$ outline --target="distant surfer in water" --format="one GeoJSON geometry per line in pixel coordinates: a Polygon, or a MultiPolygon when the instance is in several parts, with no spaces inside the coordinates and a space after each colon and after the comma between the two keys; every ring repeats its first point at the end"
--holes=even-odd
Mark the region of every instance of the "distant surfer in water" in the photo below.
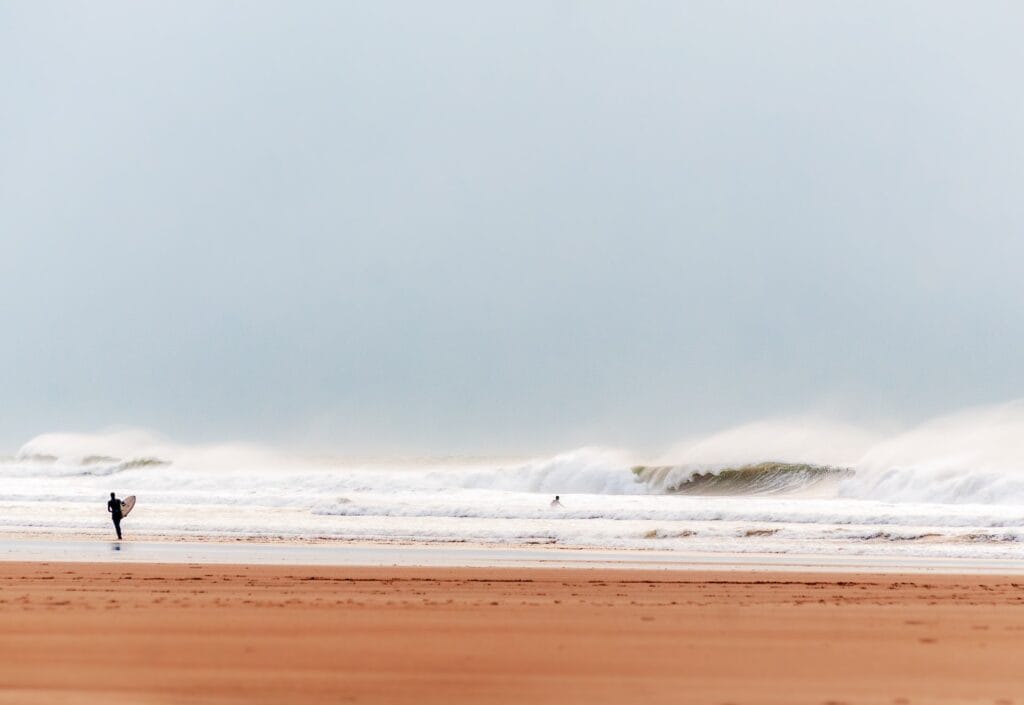
{"type": "Polygon", "coordinates": [[[107,509],[110,514],[119,540],[122,539],[120,524],[122,517],[122,504],[120,500],[116,498],[115,493],[111,491],[110,495],[110,499],[107,504],[107,509]]]}
{"type": "Polygon", "coordinates": [[[555,496],[555,498],[551,501],[550,506],[550,507],[555,508],[559,508],[563,506],[560,501],[560,497],[559,496],[555,496]]]}

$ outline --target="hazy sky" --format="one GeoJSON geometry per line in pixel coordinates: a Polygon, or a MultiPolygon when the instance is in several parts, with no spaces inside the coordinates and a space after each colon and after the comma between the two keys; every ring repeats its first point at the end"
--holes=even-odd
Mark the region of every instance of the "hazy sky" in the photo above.
{"type": "Polygon", "coordinates": [[[772,415],[823,411],[870,420],[912,420],[974,404],[1022,396],[1024,370],[1024,6],[1016,2],[433,2],[0,2],[0,440],[9,448],[45,431],[144,426],[183,440],[246,439],[299,442],[356,450],[525,450],[593,443],[656,447],[695,433],[772,415]]]}

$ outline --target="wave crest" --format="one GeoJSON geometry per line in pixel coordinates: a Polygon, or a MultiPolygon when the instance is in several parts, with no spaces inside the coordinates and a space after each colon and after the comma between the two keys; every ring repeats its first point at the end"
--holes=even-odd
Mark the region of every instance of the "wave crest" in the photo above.
{"type": "Polygon", "coordinates": [[[701,495],[775,494],[806,490],[828,480],[839,480],[855,473],[851,468],[801,463],[767,461],[758,463],[712,469],[687,466],[634,466],[631,471],[638,480],[663,493],[701,495]]]}

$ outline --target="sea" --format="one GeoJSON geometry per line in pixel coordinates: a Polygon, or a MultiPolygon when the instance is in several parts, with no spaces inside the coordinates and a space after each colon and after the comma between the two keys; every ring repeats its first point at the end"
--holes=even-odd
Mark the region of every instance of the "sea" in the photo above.
{"type": "Polygon", "coordinates": [[[137,496],[137,506],[123,524],[127,540],[406,545],[451,545],[675,552],[689,555],[862,556],[889,560],[950,559],[1019,560],[1024,558],[1024,405],[1014,403],[956,413],[904,428],[874,429],[807,418],[760,421],[685,440],[653,455],[599,445],[519,457],[378,455],[363,457],[286,450],[250,443],[179,444],[146,431],[122,430],[100,433],[53,433],[37,436],[0,459],[0,536],[62,540],[113,536],[105,505],[110,492],[137,496]]]}

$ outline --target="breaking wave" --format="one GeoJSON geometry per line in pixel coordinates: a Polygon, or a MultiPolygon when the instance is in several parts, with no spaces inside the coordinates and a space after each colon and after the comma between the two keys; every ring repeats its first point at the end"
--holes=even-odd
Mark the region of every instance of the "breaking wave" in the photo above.
{"type": "Polygon", "coordinates": [[[109,456],[89,456],[79,459],[67,459],[45,454],[22,454],[0,462],[0,475],[19,476],[30,476],[35,475],[59,477],[87,476],[104,476],[113,475],[131,470],[150,468],[158,468],[170,465],[170,461],[154,457],[144,457],[123,459],[109,456]]]}
{"type": "Polygon", "coordinates": [[[757,422],[683,442],[656,458],[643,458],[624,450],[590,447],[546,457],[514,461],[495,459],[377,460],[370,462],[334,457],[311,457],[253,444],[183,445],[144,431],[126,430],[100,434],[44,434],[25,444],[16,455],[0,460],[0,477],[55,477],[121,475],[131,473],[131,482],[162,487],[182,477],[213,492],[241,492],[257,485],[335,496],[353,492],[433,492],[451,489],[551,494],[632,495],[799,495],[803,493],[847,499],[902,503],[1024,505],[1024,403],[1016,402],[937,418],[901,432],[879,433],[851,426],[803,418],[757,422]]]}
{"type": "Polygon", "coordinates": [[[767,461],[735,467],[709,468],[696,468],[684,466],[636,466],[631,469],[637,480],[661,492],[698,495],[723,495],[772,494],[805,491],[827,481],[837,481],[854,473],[851,468],[826,466],[810,464],[767,461]]]}

